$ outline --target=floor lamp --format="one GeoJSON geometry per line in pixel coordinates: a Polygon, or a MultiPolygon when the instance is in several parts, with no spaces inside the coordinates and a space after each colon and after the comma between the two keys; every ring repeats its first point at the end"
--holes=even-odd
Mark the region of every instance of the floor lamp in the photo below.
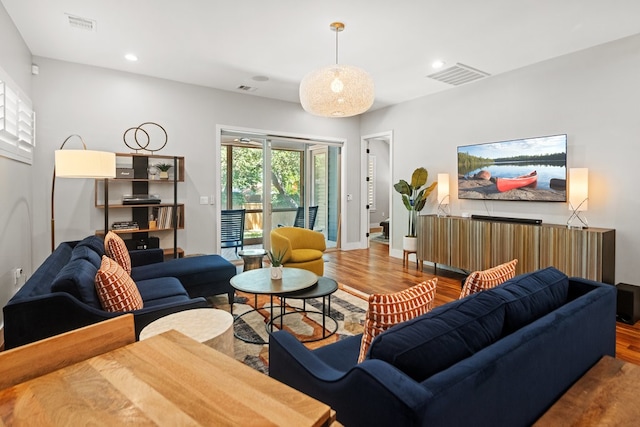
{"type": "MultiPolygon", "coordinates": [[[[115,153],[109,152],[87,150],[86,145],[80,135],[72,134],[66,138],[60,147],[60,149],[55,151],[55,159],[51,192],[51,250],[54,251],[55,247],[55,229],[54,198],[56,177],[61,178],[91,178],[95,179],[114,178],[116,170],[115,153]],[[74,150],[62,150],[65,145],[73,137],[79,138],[82,144],[83,148],[74,150]]],[[[107,194],[105,194],[105,205],[106,201],[107,194]]]]}

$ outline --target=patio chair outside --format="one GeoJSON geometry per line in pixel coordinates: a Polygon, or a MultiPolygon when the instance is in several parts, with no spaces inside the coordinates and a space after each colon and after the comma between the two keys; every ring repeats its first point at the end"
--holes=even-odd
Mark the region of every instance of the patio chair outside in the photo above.
{"type": "Polygon", "coordinates": [[[236,255],[239,247],[243,250],[244,242],[244,230],[246,209],[238,209],[234,210],[221,210],[221,248],[235,248],[236,255]]]}

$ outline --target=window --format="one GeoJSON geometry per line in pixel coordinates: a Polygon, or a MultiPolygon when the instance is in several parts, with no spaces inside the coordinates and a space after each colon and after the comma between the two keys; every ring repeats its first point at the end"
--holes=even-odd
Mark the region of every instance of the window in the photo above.
{"type": "Polygon", "coordinates": [[[33,160],[33,151],[35,144],[35,114],[32,108],[31,101],[25,96],[21,92],[10,80],[4,71],[0,68],[0,155],[16,160],[31,164],[33,160]]]}

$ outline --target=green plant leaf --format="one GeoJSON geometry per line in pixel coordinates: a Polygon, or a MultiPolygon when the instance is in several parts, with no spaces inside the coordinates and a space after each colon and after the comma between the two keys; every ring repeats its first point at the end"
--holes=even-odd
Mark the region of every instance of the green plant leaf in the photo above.
{"type": "Polygon", "coordinates": [[[400,180],[399,182],[394,185],[394,189],[400,194],[410,196],[412,191],[412,190],[409,185],[405,180],[400,180]]]}
{"type": "Polygon", "coordinates": [[[422,167],[421,167],[419,168],[418,168],[413,172],[411,182],[411,186],[415,189],[417,189],[421,187],[426,184],[428,177],[428,173],[426,169],[422,167]]]}
{"type": "Polygon", "coordinates": [[[410,200],[408,196],[403,194],[402,199],[403,203],[407,210],[411,210],[412,208],[411,203],[410,205],[410,200]]]}

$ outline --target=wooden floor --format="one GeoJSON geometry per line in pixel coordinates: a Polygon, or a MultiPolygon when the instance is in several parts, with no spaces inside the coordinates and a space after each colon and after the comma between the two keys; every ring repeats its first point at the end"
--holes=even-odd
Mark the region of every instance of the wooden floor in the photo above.
{"type": "MultiPolygon", "coordinates": [[[[334,279],[341,283],[359,290],[368,294],[396,292],[437,276],[438,281],[435,305],[438,306],[458,298],[461,288],[462,275],[438,268],[436,275],[432,266],[424,266],[424,272],[417,270],[414,255],[408,267],[403,267],[401,259],[393,258],[388,255],[388,245],[372,242],[370,249],[359,250],[326,252],[325,257],[325,275],[334,279]]],[[[640,365],[640,321],[632,326],[617,322],[616,358],[640,365]]]]}

